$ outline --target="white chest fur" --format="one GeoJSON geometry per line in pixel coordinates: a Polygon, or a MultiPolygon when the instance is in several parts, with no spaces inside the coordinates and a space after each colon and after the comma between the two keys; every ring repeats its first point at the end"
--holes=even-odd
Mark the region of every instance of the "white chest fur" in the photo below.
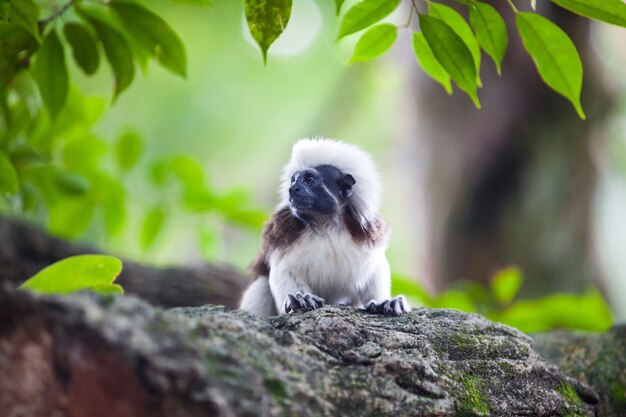
{"type": "Polygon", "coordinates": [[[385,244],[375,247],[355,243],[350,234],[343,230],[332,230],[321,232],[309,231],[293,246],[286,251],[276,251],[270,258],[270,266],[273,272],[285,273],[308,286],[313,293],[324,298],[330,303],[342,302],[353,297],[367,284],[379,262],[384,258],[385,244]]]}

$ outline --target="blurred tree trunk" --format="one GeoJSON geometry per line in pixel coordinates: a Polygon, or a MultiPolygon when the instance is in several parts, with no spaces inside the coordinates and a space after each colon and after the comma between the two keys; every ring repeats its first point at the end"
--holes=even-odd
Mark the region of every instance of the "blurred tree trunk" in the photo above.
{"type": "MultiPolygon", "coordinates": [[[[159,268],[124,260],[122,273],[116,282],[124,287],[127,294],[134,294],[154,305],[164,307],[197,306],[205,304],[216,304],[234,308],[238,306],[240,295],[250,279],[228,264],[209,264],[159,268]]],[[[66,257],[99,252],[98,250],[57,238],[34,226],[12,219],[0,217],[0,285],[4,281],[13,282],[15,287],[45,267],[66,257]]]]}
{"type": "Polygon", "coordinates": [[[509,26],[509,46],[500,78],[488,56],[483,55],[482,72],[483,87],[479,92],[483,108],[476,111],[467,96],[457,89],[451,98],[434,82],[422,82],[418,103],[421,149],[428,149],[430,162],[423,181],[427,198],[422,201],[428,223],[423,248],[430,260],[424,273],[432,286],[440,290],[455,280],[466,279],[485,282],[496,269],[511,264],[519,264],[526,276],[523,295],[536,295],[555,290],[582,291],[593,281],[600,285],[599,275],[593,263],[590,218],[596,175],[590,150],[598,126],[610,106],[610,102],[593,67],[589,39],[589,22],[546,2],[540,2],[538,11],[558,24],[573,40],[580,52],[585,71],[582,99],[588,121],[580,120],[571,104],[546,86],[540,78],[531,59],[524,50],[515,27],[514,16],[505,1],[490,1],[506,19],[509,26]]]}

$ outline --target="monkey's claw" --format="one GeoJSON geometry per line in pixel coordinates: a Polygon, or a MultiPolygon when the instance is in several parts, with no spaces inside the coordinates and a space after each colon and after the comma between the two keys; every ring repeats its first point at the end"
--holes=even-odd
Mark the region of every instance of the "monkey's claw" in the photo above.
{"type": "Polygon", "coordinates": [[[323,307],[324,305],[324,299],[315,295],[311,294],[305,294],[298,293],[294,294],[288,294],[287,299],[285,305],[285,312],[287,313],[299,311],[307,311],[323,307]]]}
{"type": "Polygon", "coordinates": [[[365,307],[366,311],[373,313],[380,314],[387,316],[400,316],[406,314],[411,311],[411,307],[403,296],[398,296],[387,301],[377,302],[373,300],[367,303],[365,307]]]}

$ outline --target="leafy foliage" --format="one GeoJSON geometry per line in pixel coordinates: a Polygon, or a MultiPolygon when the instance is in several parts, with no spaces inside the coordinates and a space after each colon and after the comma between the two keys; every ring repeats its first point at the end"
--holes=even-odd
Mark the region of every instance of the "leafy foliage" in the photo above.
{"type": "Polygon", "coordinates": [[[291,13],[292,0],[245,0],[245,13],[251,34],[261,49],[264,63],[267,61],[267,52],[272,43],[276,40],[285,29],[288,23],[291,13]]]}
{"type": "Polygon", "coordinates": [[[18,180],[17,174],[14,167],[12,163],[6,154],[0,151],[0,191],[12,195],[17,193],[19,189],[18,180]]]}
{"type": "Polygon", "coordinates": [[[110,6],[119,18],[127,32],[155,59],[162,65],[170,70],[174,73],[184,77],[186,74],[186,56],[183,44],[176,33],[173,30],[162,18],[138,4],[126,1],[117,0],[111,2],[110,6]]]}
{"type": "Polygon", "coordinates": [[[502,305],[507,305],[512,302],[521,287],[523,279],[521,271],[515,267],[510,267],[500,271],[493,276],[491,280],[491,287],[494,298],[502,305]]]}
{"type": "Polygon", "coordinates": [[[626,4],[621,0],[551,0],[557,5],[580,15],[619,26],[626,27],[626,4]]]}
{"type": "Polygon", "coordinates": [[[517,25],[525,47],[533,59],[542,78],[550,87],[570,100],[581,118],[585,118],[580,101],[583,70],[580,58],[573,43],[565,33],[558,26],[541,16],[534,13],[517,13],[517,25]]]}
{"type": "Polygon", "coordinates": [[[39,42],[41,42],[41,37],[38,26],[39,10],[33,0],[11,0],[9,3],[9,7],[8,14],[11,21],[23,27],[27,31],[39,42]]]}
{"type": "Polygon", "coordinates": [[[474,35],[470,26],[462,16],[452,8],[438,3],[429,3],[429,15],[437,18],[441,20],[452,29],[465,44],[465,45],[470,52],[475,66],[476,74],[476,81],[477,87],[483,86],[480,77],[481,53],[479,44],[474,35]]]}
{"type": "Polygon", "coordinates": [[[355,47],[354,53],[351,59],[352,62],[370,60],[382,55],[393,45],[397,37],[397,30],[396,26],[389,24],[379,24],[368,29],[359,40],[355,47]]]}
{"type": "Polygon", "coordinates": [[[115,157],[120,171],[127,172],[135,166],[141,157],[143,146],[142,140],[138,132],[130,130],[121,134],[115,145],[115,157]]]}
{"type": "Polygon", "coordinates": [[[78,11],[80,15],[93,27],[99,38],[104,50],[106,58],[110,64],[114,77],[114,100],[131,84],[134,78],[134,64],[132,51],[123,34],[113,25],[109,21],[103,14],[101,10],[81,7],[78,11]]]}
{"type": "Polygon", "coordinates": [[[413,32],[413,49],[418,63],[421,67],[429,76],[442,85],[448,94],[452,94],[451,80],[450,76],[443,66],[438,61],[422,32],[413,32]]]}
{"type": "Polygon", "coordinates": [[[363,0],[350,8],[345,14],[340,25],[338,38],[339,39],[364,29],[380,21],[392,12],[400,4],[400,0],[363,0]]]}
{"type": "Polygon", "coordinates": [[[74,60],[81,69],[88,75],[92,75],[98,68],[100,62],[96,42],[94,38],[86,28],[78,23],[69,22],[64,25],[64,33],[65,37],[72,48],[73,56],[74,60]]]}
{"type": "MultiPolygon", "coordinates": [[[[484,1],[472,0],[455,0],[467,7],[470,23],[452,7],[438,2],[427,0],[428,13],[419,12],[416,2],[412,1],[407,25],[397,27],[411,29],[411,19],[414,13],[419,16],[420,35],[413,35],[413,50],[422,69],[450,93],[449,83],[451,79],[470,96],[476,107],[481,108],[477,90],[482,86],[480,75],[480,52],[481,48],[492,58],[500,75],[508,43],[507,30],[504,19],[494,7],[484,1]]],[[[580,99],[583,69],[576,49],[569,37],[558,26],[536,13],[519,12],[512,1],[508,1],[516,18],[516,24],[526,49],[535,62],[539,73],[546,84],[571,102],[581,118],[585,118],[580,99]]],[[[345,11],[339,28],[338,39],[365,29],[369,29],[357,44],[351,61],[368,60],[379,55],[383,45],[385,52],[389,47],[390,36],[381,37],[386,43],[372,42],[372,26],[398,8],[400,1],[362,0],[345,11]]],[[[552,0],[556,4],[579,15],[626,27],[626,5],[620,0],[552,0]]],[[[337,2],[337,11],[341,8],[342,2],[337,2]]],[[[530,1],[534,11],[536,2],[530,1]]],[[[377,29],[379,37],[383,30],[377,29]]]]}
{"type": "Polygon", "coordinates": [[[484,50],[493,60],[497,68],[498,74],[501,74],[501,64],[504,58],[508,44],[508,36],[505,23],[500,15],[493,6],[486,3],[478,2],[473,2],[469,8],[469,13],[470,23],[476,34],[477,41],[484,50]]]}
{"type": "Polygon", "coordinates": [[[420,24],[424,37],[431,48],[435,57],[441,65],[462,90],[466,92],[472,99],[477,108],[480,108],[480,104],[477,94],[477,76],[474,58],[461,37],[448,25],[440,19],[427,15],[419,15],[420,24]]]}
{"type": "MultiPolygon", "coordinates": [[[[34,61],[33,72],[49,114],[54,118],[64,105],[69,83],[64,52],[66,42],[71,47],[73,60],[89,76],[98,69],[101,51],[111,67],[114,79],[113,98],[117,97],[133,83],[136,63],[143,65],[148,56],[177,75],[186,76],[187,60],[183,44],[173,28],[161,17],[141,4],[127,0],[115,0],[87,5],[73,0],[52,7],[52,14],[42,18],[42,7],[32,0],[10,0],[3,3],[0,36],[2,43],[0,58],[1,92],[5,99],[16,76],[27,68],[30,60],[34,61]],[[60,38],[51,24],[61,16],[69,16],[63,29],[64,40],[60,38]]],[[[412,30],[411,18],[418,14],[422,36],[414,36],[413,46],[416,57],[426,72],[449,91],[447,80],[451,79],[470,96],[476,106],[480,106],[478,91],[480,87],[481,48],[492,58],[499,73],[508,44],[505,22],[496,9],[484,1],[474,0],[455,1],[467,7],[468,19],[449,5],[428,0],[428,13],[421,13],[412,1],[407,24],[396,28],[412,30]]],[[[511,10],[516,16],[516,24],[525,46],[546,84],[572,102],[580,117],[584,118],[580,97],[583,70],[575,47],[567,35],[555,24],[535,13],[519,12],[511,0],[511,10]]],[[[345,10],[339,24],[338,39],[366,30],[357,44],[351,61],[366,61],[381,55],[393,45],[396,33],[389,24],[373,26],[399,8],[400,0],[361,0],[345,10]]],[[[245,0],[245,16],[252,36],[260,47],[264,62],[271,45],[284,31],[290,19],[292,0],[245,0]]],[[[626,5],[620,0],[552,0],[559,6],[586,17],[626,27],[626,5]]],[[[338,13],[342,10],[343,0],[334,1],[338,13]]]]}
{"type": "Polygon", "coordinates": [[[51,30],[46,37],[38,53],[36,64],[33,70],[33,75],[39,86],[41,96],[52,117],[55,118],[65,103],[68,92],[68,76],[65,61],[64,51],[59,38],[55,30],[51,30]]]}
{"type": "Polygon", "coordinates": [[[393,276],[392,287],[395,294],[403,294],[413,300],[416,305],[439,308],[451,308],[469,312],[476,312],[484,315],[490,319],[510,325],[528,333],[564,328],[569,328],[593,331],[606,331],[612,324],[612,317],[609,307],[596,289],[581,295],[561,293],[552,294],[536,299],[516,299],[523,282],[522,272],[514,266],[497,271],[491,279],[489,289],[475,282],[460,282],[457,288],[450,289],[435,297],[432,296],[413,280],[403,277],[393,276]]]}
{"type": "MultiPolygon", "coordinates": [[[[222,193],[206,188],[203,170],[195,160],[173,156],[141,163],[144,149],[142,136],[132,130],[124,130],[116,140],[103,139],[91,131],[107,105],[103,100],[84,97],[71,87],[68,68],[73,61],[88,77],[96,72],[103,57],[111,67],[115,83],[114,97],[118,97],[133,82],[136,64],[150,57],[174,74],[182,76],[186,73],[186,56],[182,43],[171,27],[161,18],[138,3],[116,0],[100,4],[68,1],[54,9],[52,15],[37,21],[37,38],[23,16],[42,16],[36,3],[16,1],[3,10],[9,12],[0,24],[0,184],[0,213],[16,214],[46,225],[51,232],[62,237],[76,239],[88,233],[102,241],[128,231],[128,217],[149,218],[157,206],[164,213],[184,212],[200,223],[210,214],[243,227],[259,229],[266,213],[251,202],[248,193],[235,190],[222,193]],[[157,201],[145,199],[129,213],[127,176],[137,176],[138,167],[144,169],[149,166],[144,176],[145,182],[153,184],[157,201]],[[165,168],[167,180],[159,184],[150,180],[155,165],[165,168]],[[62,15],[63,25],[49,25],[62,15]],[[26,11],[17,17],[16,7],[26,11]],[[34,62],[30,67],[22,65],[29,60],[34,62]]],[[[149,233],[138,229],[136,236],[127,236],[146,251],[158,240],[162,227],[151,226],[149,233]]]]}
{"type": "Polygon", "coordinates": [[[102,255],[80,255],[66,258],[45,268],[22,284],[19,288],[46,294],[65,294],[82,290],[89,290],[105,294],[123,294],[122,286],[113,283],[122,270],[122,262],[115,257],[102,255]]]}

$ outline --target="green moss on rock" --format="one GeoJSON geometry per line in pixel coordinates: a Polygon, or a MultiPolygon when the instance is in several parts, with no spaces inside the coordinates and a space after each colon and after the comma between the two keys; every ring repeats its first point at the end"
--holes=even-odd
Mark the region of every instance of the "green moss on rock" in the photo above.
{"type": "Polygon", "coordinates": [[[581,404],[581,400],[580,398],[574,389],[570,384],[565,383],[558,386],[557,391],[562,396],[565,401],[577,404],[581,404]]]}
{"type": "Polygon", "coordinates": [[[457,409],[459,416],[486,416],[490,415],[490,409],[483,394],[480,379],[475,376],[466,374],[461,377],[461,382],[463,386],[463,391],[459,397],[457,409]]]}

